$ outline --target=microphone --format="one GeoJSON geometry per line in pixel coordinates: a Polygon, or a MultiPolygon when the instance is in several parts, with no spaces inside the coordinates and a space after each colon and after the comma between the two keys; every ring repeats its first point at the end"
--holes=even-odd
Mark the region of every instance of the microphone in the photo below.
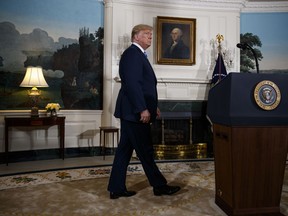
{"type": "Polygon", "coordinates": [[[235,46],[237,46],[239,48],[244,50],[247,49],[246,42],[245,44],[239,43],[235,46]]]}
{"type": "Polygon", "coordinates": [[[237,48],[239,48],[243,50],[250,49],[252,51],[255,61],[256,66],[257,74],[259,74],[259,66],[257,56],[255,51],[254,50],[249,44],[245,43],[239,43],[235,46],[237,46],[237,48]]]}

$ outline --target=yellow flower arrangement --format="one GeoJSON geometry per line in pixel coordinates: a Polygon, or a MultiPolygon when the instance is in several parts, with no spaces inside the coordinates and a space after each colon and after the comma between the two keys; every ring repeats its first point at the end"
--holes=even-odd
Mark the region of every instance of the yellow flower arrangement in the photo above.
{"type": "Polygon", "coordinates": [[[47,111],[54,111],[58,112],[60,109],[61,108],[59,104],[57,103],[48,103],[45,108],[46,108],[47,111]]]}

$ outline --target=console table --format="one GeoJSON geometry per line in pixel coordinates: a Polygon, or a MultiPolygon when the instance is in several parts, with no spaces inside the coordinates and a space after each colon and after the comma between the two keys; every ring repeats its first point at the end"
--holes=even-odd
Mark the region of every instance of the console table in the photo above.
{"type": "Polygon", "coordinates": [[[60,159],[61,157],[64,161],[64,148],[65,128],[65,117],[63,116],[58,116],[54,117],[44,116],[35,117],[27,116],[5,116],[5,147],[6,165],[8,165],[9,161],[9,127],[18,127],[22,126],[27,127],[36,127],[45,126],[49,127],[51,126],[58,125],[58,129],[60,138],[60,159]]]}

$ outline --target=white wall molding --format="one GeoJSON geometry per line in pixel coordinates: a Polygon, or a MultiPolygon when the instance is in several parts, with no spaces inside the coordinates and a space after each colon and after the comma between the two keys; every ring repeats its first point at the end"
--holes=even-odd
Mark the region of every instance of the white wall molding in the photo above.
{"type": "Polygon", "coordinates": [[[158,8],[170,8],[172,7],[176,9],[203,9],[220,10],[218,9],[227,10],[239,10],[243,4],[243,0],[113,0],[114,3],[129,5],[158,8]]]}
{"type": "Polygon", "coordinates": [[[275,0],[277,1],[244,1],[243,7],[241,10],[242,13],[247,12],[252,13],[257,12],[261,13],[266,12],[288,12],[288,1],[279,1],[275,0]]]}
{"type": "Polygon", "coordinates": [[[158,91],[158,99],[161,100],[179,100],[194,101],[198,101],[207,100],[210,87],[210,83],[204,82],[187,82],[181,81],[177,82],[173,81],[174,82],[159,82],[158,87],[157,85],[158,91]]]}
{"type": "MultiPolygon", "coordinates": [[[[215,10],[223,10],[247,12],[288,12],[288,0],[278,0],[274,1],[262,0],[254,1],[256,0],[114,0],[113,3],[117,3],[121,4],[130,5],[159,8],[163,9],[172,7],[176,9],[191,9],[196,10],[194,9],[215,10]]],[[[113,0],[108,0],[107,0],[104,2],[109,2],[113,0]]]]}
{"type": "Polygon", "coordinates": [[[174,85],[181,84],[209,84],[210,82],[210,80],[206,79],[205,80],[197,79],[189,79],[185,78],[187,79],[181,78],[165,78],[163,79],[158,79],[158,83],[169,84],[176,84],[174,85]]]}
{"type": "MultiPolygon", "coordinates": [[[[158,99],[161,100],[185,100],[189,101],[198,100],[207,100],[210,87],[211,80],[207,79],[203,79],[177,78],[167,78],[163,79],[157,79],[158,85],[157,84],[158,94],[158,99]]],[[[115,77],[114,79],[117,83],[121,83],[121,79],[119,77],[115,77]]]]}

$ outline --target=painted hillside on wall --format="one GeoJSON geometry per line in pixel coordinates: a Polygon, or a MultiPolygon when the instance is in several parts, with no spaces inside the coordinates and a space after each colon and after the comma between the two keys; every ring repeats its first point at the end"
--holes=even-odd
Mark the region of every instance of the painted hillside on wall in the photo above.
{"type": "Polygon", "coordinates": [[[19,87],[25,75],[25,70],[27,66],[42,66],[44,75],[49,87],[40,89],[42,93],[39,104],[39,109],[44,109],[47,103],[55,102],[59,103],[63,109],[91,109],[95,110],[102,109],[102,98],[103,62],[104,14],[103,3],[97,1],[79,0],[64,0],[60,1],[54,0],[46,1],[28,0],[24,1],[13,0],[9,1],[0,1],[0,73],[1,77],[0,86],[0,110],[11,109],[19,110],[24,109],[29,109],[31,106],[27,92],[28,88],[19,87]]]}

